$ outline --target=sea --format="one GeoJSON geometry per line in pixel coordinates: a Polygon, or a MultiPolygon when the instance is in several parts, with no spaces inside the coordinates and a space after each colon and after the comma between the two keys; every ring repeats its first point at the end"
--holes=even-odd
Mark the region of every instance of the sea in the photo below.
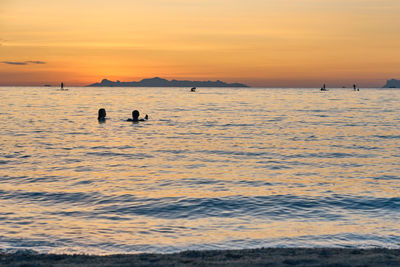
{"type": "Polygon", "coordinates": [[[325,93],[315,88],[198,88],[196,92],[190,92],[190,88],[69,87],[66,92],[54,87],[0,87],[0,252],[27,250],[43,253],[80,253],[101,255],[121,253],[168,253],[189,250],[211,250],[280,247],[400,248],[400,89],[395,89],[331,89],[325,93]],[[137,123],[127,121],[135,108],[143,118],[147,113],[150,120],[137,123]],[[106,108],[107,119],[104,123],[97,120],[98,108],[106,108]]]}

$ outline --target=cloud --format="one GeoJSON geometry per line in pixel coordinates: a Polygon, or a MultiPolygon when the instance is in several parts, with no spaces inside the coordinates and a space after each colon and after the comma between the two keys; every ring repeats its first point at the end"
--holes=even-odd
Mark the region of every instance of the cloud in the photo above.
{"type": "Polygon", "coordinates": [[[1,61],[0,63],[11,65],[20,65],[37,64],[46,64],[46,62],[40,61],[25,61],[21,62],[13,61],[1,61]]]}
{"type": "Polygon", "coordinates": [[[15,65],[27,65],[27,63],[25,62],[15,62],[5,61],[0,62],[4,64],[15,65]]]}
{"type": "Polygon", "coordinates": [[[26,61],[26,63],[39,64],[46,64],[46,62],[40,61],[26,61]]]}

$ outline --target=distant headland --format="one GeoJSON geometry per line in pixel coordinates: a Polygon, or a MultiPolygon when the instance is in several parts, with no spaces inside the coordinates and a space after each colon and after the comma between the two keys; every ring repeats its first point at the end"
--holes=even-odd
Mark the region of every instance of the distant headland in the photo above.
{"type": "Polygon", "coordinates": [[[394,79],[390,79],[392,80],[387,80],[387,83],[382,87],[385,88],[400,88],[400,80],[394,79]]]}
{"type": "Polygon", "coordinates": [[[157,77],[153,78],[143,79],[140,81],[122,82],[118,81],[111,81],[107,79],[103,79],[100,83],[95,83],[87,86],[94,87],[250,87],[246,85],[239,83],[226,83],[220,80],[214,81],[201,81],[179,80],[169,80],[157,77]]]}

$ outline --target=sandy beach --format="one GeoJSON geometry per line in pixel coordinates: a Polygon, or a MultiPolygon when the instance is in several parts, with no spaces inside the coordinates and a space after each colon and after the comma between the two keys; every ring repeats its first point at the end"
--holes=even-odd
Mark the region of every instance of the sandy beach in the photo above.
{"type": "Polygon", "coordinates": [[[262,248],[260,249],[236,250],[212,251],[187,251],[179,253],[169,254],[129,254],[104,256],[82,255],[66,255],[44,254],[36,254],[27,252],[7,253],[1,253],[0,266],[242,266],[246,265],[251,266],[400,266],[400,249],[351,249],[329,248],[262,248]]]}

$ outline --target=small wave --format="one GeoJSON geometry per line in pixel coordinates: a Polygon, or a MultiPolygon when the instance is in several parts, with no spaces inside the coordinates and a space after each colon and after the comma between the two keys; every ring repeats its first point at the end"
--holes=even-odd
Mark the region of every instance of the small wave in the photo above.
{"type": "Polygon", "coordinates": [[[352,154],[348,153],[336,152],[330,153],[323,152],[319,153],[307,153],[297,154],[287,155],[283,157],[287,159],[296,158],[373,158],[377,157],[377,155],[370,153],[372,154],[364,154],[356,153],[352,154]]]}
{"type": "Polygon", "coordinates": [[[122,150],[129,149],[134,149],[135,147],[127,145],[122,145],[124,146],[98,146],[90,147],[90,149],[97,150],[97,149],[101,150],[105,149],[109,150],[114,149],[122,150]]]}
{"type": "Polygon", "coordinates": [[[380,211],[388,210],[395,211],[400,203],[400,198],[390,198],[386,199],[380,198],[350,197],[338,196],[326,198],[322,197],[318,198],[300,197],[288,195],[276,195],[272,196],[246,197],[239,196],[220,198],[189,198],[181,199],[177,198],[143,199],[139,200],[135,199],[134,203],[130,203],[125,201],[123,206],[112,204],[111,205],[100,209],[100,213],[108,213],[138,215],[172,219],[187,218],[230,217],[246,216],[266,218],[273,218],[277,220],[297,218],[303,220],[310,218],[319,218],[319,220],[336,220],[344,217],[343,211],[357,211],[362,212],[375,210],[378,216],[380,211]]]}
{"type": "Polygon", "coordinates": [[[157,150],[154,152],[166,153],[177,154],[181,154],[189,152],[189,150],[185,149],[181,150],[177,150],[165,149],[160,149],[162,150],[157,150]]]}
{"type": "Polygon", "coordinates": [[[256,152],[238,151],[220,150],[200,150],[195,152],[198,153],[212,154],[221,155],[227,155],[238,156],[257,157],[266,155],[270,155],[273,153],[267,152],[256,152]]]}
{"type": "Polygon", "coordinates": [[[400,139],[400,135],[375,135],[372,137],[383,139],[400,139]]]}
{"type": "Polygon", "coordinates": [[[252,124],[247,124],[243,123],[241,124],[227,123],[229,124],[220,125],[223,127],[246,127],[255,126],[252,124]]]}
{"type": "Polygon", "coordinates": [[[8,191],[0,190],[0,199],[43,203],[40,205],[55,204],[71,204],[75,206],[89,206],[94,208],[93,213],[87,215],[94,217],[108,215],[116,216],[137,215],[171,219],[188,218],[229,217],[248,217],[273,218],[277,220],[297,218],[303,220],[310,218],[318,218],[322,220],[335,220],[343,217],[345,212],[375,212],[375,216],[379,216],[387,210],[394,212],[399,212],[400,198],[379,198],[355,196],[355,197],[336,195],[329,197],[303,197],[291,195],[279,195],[248,197],[236,196],[218,198],[179,198],[175,197],[155,198],[139,198],[134,195],[129,194],[114,196],[109,196],[96,192],[42,192],[8,191]]]}
{"type": "Polygon", "coordinates": [[[143,159],[147,158],[151,158],[154,156],[144,153],[126,153],[108,152],[86,152],[88,153],[84,153],[88,156],[108,157],[117,157],[130,158],[143,159]]]}
{"type": "Polygon", "coordinates": [[[16,190],[17,191],[8,191],[0,190],[0,199],[8,200],[12,199],[30,202],[34,202],[51,203],[55,204],[60,203],[71,203],[92,204],[102,198],[102,196],[100,193],[92,192],[56,192],[58,193],[50,192],[32,192],[16,190]]]}
{"type": "Polygon", "coordinates": [[[380,180],[400,180],[400,176],[388,175],[382,175],[378,176],[372,177],[373,179],[380,180]]]}

